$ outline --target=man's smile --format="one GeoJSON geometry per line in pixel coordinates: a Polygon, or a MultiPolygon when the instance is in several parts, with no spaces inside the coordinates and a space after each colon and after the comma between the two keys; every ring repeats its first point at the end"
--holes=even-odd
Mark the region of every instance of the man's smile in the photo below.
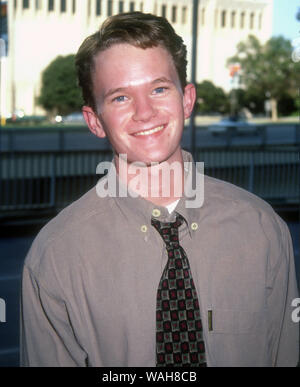
{"type": "Polygon", "coordinates": [[[151,135],[158,132],[162,131],[165,127],[165,125],[160,125],[162,126],[158,126],[154,128],[147,130],[140,131],[136,133],[132,134],[135,136],[146,136],[151,135]]]}

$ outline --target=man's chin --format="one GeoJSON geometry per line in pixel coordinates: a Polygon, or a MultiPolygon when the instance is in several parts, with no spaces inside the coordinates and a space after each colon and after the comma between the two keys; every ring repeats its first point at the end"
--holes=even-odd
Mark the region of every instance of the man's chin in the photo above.
{"type": "Polygon", "coordinates": [[[142,156],[138,158],[136,157],[134,158],[127,154],[118,154],[117,157],[119,161],[119,164],[124,163],[128,164],[132,164],[141,167],[148,167],[161,164],[165,162],[170,162],[175,161],[176,157],[174,157],[176,152],[180,149],[178,147],[176,150],[170,153],[166,154],[158,154],[148,155],[142,156]]]}
{"type": "Polygon", "coordinates": [[[126,155],[122,154],[123,155],[118,155],[119,164],[125,163],[129,165],[134,165],[140,167],[149,167],[153,165],[160,164],[168,160],[168,158],[166,157],[151,157],[136,159],[138,158],[131,158],[126,155]]]}

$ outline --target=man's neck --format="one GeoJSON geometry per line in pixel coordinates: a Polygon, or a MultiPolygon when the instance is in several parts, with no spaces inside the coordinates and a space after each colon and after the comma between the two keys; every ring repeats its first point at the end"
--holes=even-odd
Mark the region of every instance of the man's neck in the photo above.
{"type": "Polygon", "coordinates": [[[128,189],[138,194],[145,199],[157,205],[165,206],[181,198],[184,190],[184,171],[181,151],[180,149],[176,156],[166,161],[159,163],[151,163],[151,165],[146,165],[142,163],[129,163],[121,158],[115,159],[117,172],[121,181],[127,185],[128,189]]]}

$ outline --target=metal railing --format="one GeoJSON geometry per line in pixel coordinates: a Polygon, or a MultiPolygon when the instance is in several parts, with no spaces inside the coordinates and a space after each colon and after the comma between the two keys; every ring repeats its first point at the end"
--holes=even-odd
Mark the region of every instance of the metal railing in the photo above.
{"type": "Polygon", "coordinates": [[[2,160],[0,170],[0,208],[1,212],[6,212],[16,210],[21,210],[53,208],[61,208],[68,204],[80,196],[95,184],[99,176],[96,175],[96,166],[101,161],[112,159],[111,150],[103,151],[52,151],[44,152],[40,151],[32,152],[3,152],[1,156],[2,160]]]}
{"type": "Polygon", "coordinates": [[[300,204],[300,165],[299,150],[295,148],[279,149],[281,148],[261,149],[248,149],[246,148],[234,149],[204,150],[198,150],[198,159],[205,161],[205,170],[208,175],[224,180],[241,187],[257,195],[275,205],[285,203],[296,204],[300,204]]]}
{"type": "MultiPolygon", "coordinates": [[[[54,151],[2,152],[0,168],[0,209],[2,214],[20,210],[43,209],[52,208],[60,209],[79,197],[89,189],[95,185],[100,176],[95,174],[98,162],[112,160],[112,153],[110,149],[100,151],[90,150],[66,151],[54,151]]],[[[272,203],[283,203],[300,204],[300,169],[299,152],[296,148],[280,149],[218,148],[198,148],[196,155],[197,161],[204,161],[205,174],[233,183],[254,193],[272,203]]]]}

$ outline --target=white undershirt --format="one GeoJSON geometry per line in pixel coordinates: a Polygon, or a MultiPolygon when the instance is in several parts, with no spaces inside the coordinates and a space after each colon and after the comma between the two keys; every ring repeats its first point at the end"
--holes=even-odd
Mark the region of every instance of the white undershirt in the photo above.
{"type": "Polygon", "coordinates": [[[166,206],[167,209],[170,214],[173,212],[177,205],[180,199],[177,200],[171,203],[166,206]]]}

